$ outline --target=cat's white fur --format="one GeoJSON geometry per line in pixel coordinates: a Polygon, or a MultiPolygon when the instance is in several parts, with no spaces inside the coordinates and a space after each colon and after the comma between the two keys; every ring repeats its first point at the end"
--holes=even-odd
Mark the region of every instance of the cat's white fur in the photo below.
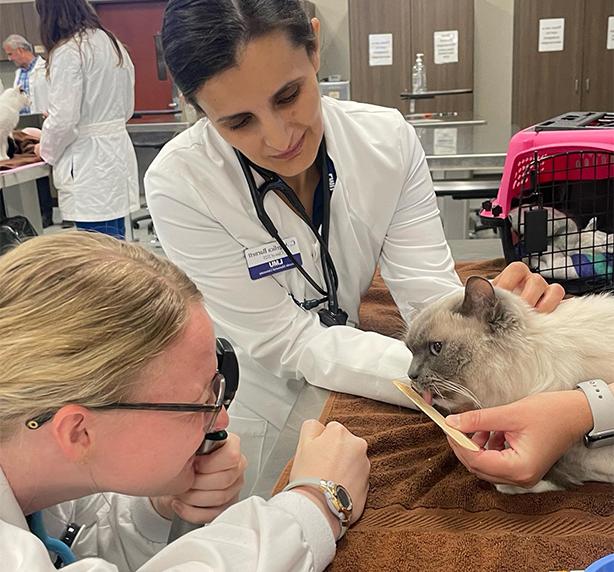
{"type": "MultiPolygon", "coordinates": [[[[597,295],[574,298],[563,301],[555,311],[549,314],[544,314],[528,309],[522,300],[506,291],[497,291],[498,298],[508,297],[508,304],[516,304],[525,321],[524,328],[513,335],[513,346],[507,348],[507,359],[497,360],[490,364],[490,375],[498,380],[498,402],[508,403],[534,393],[570,389],[575,389],[578,382],[598,378],[610,383],[614,383],[614,295],[597,295]]],[[[570,449],[559,463],[557,469],[565,474],[571,485],[589,481],[614,482],[614,447],[589,449],[579,442],[570,449]]],[[[515,493],[554,490],[556,486],[549,488],[543,480],[532,489],[498,486],[501,492],[515,493]]],[[[485,397],[484,406],[495,405],[493,397],[485,397]]]]}
{"type": "Polygon", "coordinates": [[[19,113],[22,108],[29,105],[29,99],[27,95],[16,88],[7,88],[0,96],[0,161],[9,159],[8,154],[8,138],[16,127],[19,121],[19,113]]]}
{"type": "MultiPolygon", "coordinates": [[[[510,320],[495,334],[473,317],[459,316],[458,311],[464,297],[456,295],[438,302],[422,311],[414,320],[427,325],[418,329],[410,328],[407,340],[409,346],[421,338],[433,340],[455,331],[451,338],[463,339],[470,357],[459,369],[455,380],[471,390],[484,408],[514,402],[530,394],[576,388],[577,382],[598,378],[610,383],[614,382],[614,295],[596,295],[567,299],[551,314],[537,313],[515,294],[495,288],[498,300],[510,320]]],[[[581,442],[570,449],[555,466],[556,472],[568,484],[578,484],[588,481],[614,482],[614,447],[588,449],[581,442]]],[[[553,486],[542,481],[531,492],[559,488],[560,481],[553,486]]],[[[526,488],[500,486],[499,491],[511,493],[527,492],[526,488]]],[[[444,404],[455,408],[453,397],[444,404]]]]}

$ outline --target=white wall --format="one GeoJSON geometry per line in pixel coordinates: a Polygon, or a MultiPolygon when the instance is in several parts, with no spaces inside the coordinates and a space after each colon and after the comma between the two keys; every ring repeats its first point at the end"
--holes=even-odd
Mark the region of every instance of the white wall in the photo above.
{"type": "Polygon", "coordinates": [[[474,115],[486,120],[487,124],[475,130],[478,148],[485,149],[491,147],[493,152],[505,151],[511,134],[512,67],[513,47],[513,0],[475,0],[474,6],[475,14],[474,79],[474,115]]]}
{"type": "Polygon", "coordinates": [[[341,74],[343,80],[350,79],[349,23],[348,16],[348,0],[313,0],[316,6],[316,13],[321,22],[321,49],[322,47],[320,77],[324,78],[331,74],[341,74]]]}

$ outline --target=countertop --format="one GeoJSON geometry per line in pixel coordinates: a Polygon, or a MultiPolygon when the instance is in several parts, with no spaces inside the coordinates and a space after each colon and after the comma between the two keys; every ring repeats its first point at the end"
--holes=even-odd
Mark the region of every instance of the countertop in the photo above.
{"type": "Polygon", "coordinates": [[[426,154],[428,164],[431,171],[455,171],[488,170],[502,171],[507,150],[485,143],[479,132],[480,126],[473,125],[441,126],[414,126],[426,154]]]}
{"type": "MultiPolygon", "coordinates": [[[[427,156],[427,161],[431,170],[436,171],[502,170],[507,149],[497,149],[482,143],[479,134],[480,125],[469,125],[456,122],[445,123],[441,122],[437,125],[422,126],[416,125],[415,129],[427,156]]],[[[170,139],[175,135],[189,127],[188,123],[169,119],[168,121],[146,122],[129,122],[127,128],[136,146],[155,147],[170,139]]],[[[466,116],[459,114],[461,120],[467,120],[466,116]]]]}

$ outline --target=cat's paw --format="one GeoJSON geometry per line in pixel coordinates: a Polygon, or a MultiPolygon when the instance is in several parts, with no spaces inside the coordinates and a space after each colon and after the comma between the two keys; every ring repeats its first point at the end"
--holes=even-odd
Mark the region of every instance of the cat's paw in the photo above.
{"type": "Polygon", "coordinates": [[[530,488],[524,488],[519,486],[500,484],[495,485],[496,490],[504,494],[515,494],[538,493],[566,490],[564,488],[550,481],[542,480],[532,487],[530,488]]]}

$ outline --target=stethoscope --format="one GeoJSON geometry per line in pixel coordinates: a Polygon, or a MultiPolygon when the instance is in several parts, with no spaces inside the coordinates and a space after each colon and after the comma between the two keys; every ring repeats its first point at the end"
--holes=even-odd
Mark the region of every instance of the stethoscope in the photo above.
{"type": "Polygon", "coordinates": [[[55,553],[56,557],[54,565],[57,569],[61,568],[76,561],[77,559],[71,548],[85,527],[72,523],[68,524],[60,538],[54,538],[47,533],[43,520],[42,512],[39,511],[32,514],[27,517],[27,521],[31,531],[35,535],[40,539],[48,551],[55,553]]]}
{"type": "Polygon", "coordinates": [[[323,216],[320,234],[293,190],[275,173],[254,164],[235,148],[236,154],[247,182],[258,219],[283,250],[306,280],[322,297],[308,300],[300,301],[291,296],[298,305],[306,310],[311,310],[327,302],[327,308],[322,308],[317,312],[323,326],[346,325],[348,314],[339,307],[337,292],[338,284],[338,276],[328,246],[330,223],[330,211],[331,177],[329,171],[325,141],[323,137],[318,152],[324,189],[323,196],[323,216]],[[265,210],[264,203],[265,197],[270,190],[283,195],[298,215],[309,227],[319,243],[321,263],[325,286],[324,290],[303,267],[281,238],[277,229],[265,210]],[[264,179],[264,183],[258,188],[252,173],[252,168],[264,179]],[[330,187],[326,189],[327,182],[330,187]]]}

